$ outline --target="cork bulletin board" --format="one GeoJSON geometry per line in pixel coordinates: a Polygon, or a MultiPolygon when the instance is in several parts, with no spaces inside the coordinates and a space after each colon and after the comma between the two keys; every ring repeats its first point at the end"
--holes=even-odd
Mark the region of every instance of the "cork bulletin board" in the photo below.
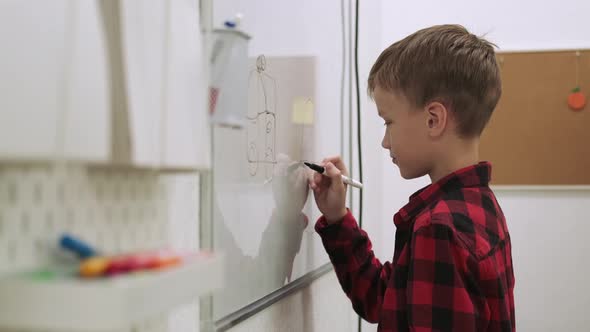
{"type": "Polygon", "coordinates": [[[579,86],[582,93],[588,98],[590,91],[590,50],[502,53],[497,54],[501,69],[503,88],[502,97],[482,138],[480,153],[481,159],[491,161],[493,165],[492,185],[531,186],[539,185],[548,186],[590,185],[590,104],[579,110],[573,110],[568,105],[568,98],[575,87],[579,86]]]}

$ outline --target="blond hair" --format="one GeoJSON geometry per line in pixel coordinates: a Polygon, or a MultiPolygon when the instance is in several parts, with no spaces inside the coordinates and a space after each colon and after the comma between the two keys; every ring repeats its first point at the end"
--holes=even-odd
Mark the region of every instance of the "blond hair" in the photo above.
{"type": "Polygon", "coordinates": [[[501,95],[501,84],[500,73],[495,54],[494,45],[486,40],[470,33],[464,27],[457,25],[440,25],[420,30],[390,46],[382,52],[371,69],[368,81],[368,89],[371,97],[377,85],[389,92],[400,92],[417,107],[422,107],[432,101],[439,101],[449,108],[457,121],[458,134],[464,137],[475,137],[481,135],[495,108],[501,95]]]}

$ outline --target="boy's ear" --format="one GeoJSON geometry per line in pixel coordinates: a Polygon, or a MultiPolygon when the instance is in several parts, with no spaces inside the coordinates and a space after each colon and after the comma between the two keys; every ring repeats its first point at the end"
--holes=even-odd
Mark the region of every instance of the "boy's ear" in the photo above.
{"type": "Polygon", "coordinates": [[[431,137],[439,137],[443,134],[446,129],[448,122],[449,117],[448,110],[445,105],[439,102],[431,102],[426,105],[426,124],[428,128],[428,131],[431,137]]]}

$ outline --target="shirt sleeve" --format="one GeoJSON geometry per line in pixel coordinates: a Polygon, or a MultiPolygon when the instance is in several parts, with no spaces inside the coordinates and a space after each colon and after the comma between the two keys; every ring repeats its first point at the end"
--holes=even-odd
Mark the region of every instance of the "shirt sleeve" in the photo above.
{"type": "Polygon", "coordinates": [[[448,226],[437,224],[429,224],[414,231],[412,236],[407,289],[408,320],[410,331],[419,332],[442,331],[476,331],[476,322],[477,316],[476,307],[468,291],[468,287],[477,287],[473,276],[466,272],[466,252],[458,243],[453,232],[448,226]]]}
{"type": "Polygon", "coordinates": [[[384,295],[392,267],[389,262],[382,264],[375,256],[369,239],[366,232],[359,228],[355,219],[349,211],[339,223],[328,224],[323,216],[319,219],[315,228],[322,239],[323,244],[329,256],[343,290],[351,301],[355,311],[366,320],[374,323],[378,322],[384,295]]]}

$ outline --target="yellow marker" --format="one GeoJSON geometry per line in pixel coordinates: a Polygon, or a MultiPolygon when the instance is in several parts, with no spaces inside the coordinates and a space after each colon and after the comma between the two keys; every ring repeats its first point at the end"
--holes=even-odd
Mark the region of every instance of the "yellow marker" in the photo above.
{"type": "Polygon", "coordinates": [[[110,259],[103,257],[92,257],[94,258],[89,258],[83,261],[80,265],[79,271],[81,276],[89,278],[96,277],[103,275],[107,269],[110,263],[110,259]]]}
{"type": "Polygon", "coordinates": [[[309,98],[298,97],[293,102],[292,122],[296,124],[308,125],[312,125],[314,122],[314,105],[313,101],[309,98]]]}

